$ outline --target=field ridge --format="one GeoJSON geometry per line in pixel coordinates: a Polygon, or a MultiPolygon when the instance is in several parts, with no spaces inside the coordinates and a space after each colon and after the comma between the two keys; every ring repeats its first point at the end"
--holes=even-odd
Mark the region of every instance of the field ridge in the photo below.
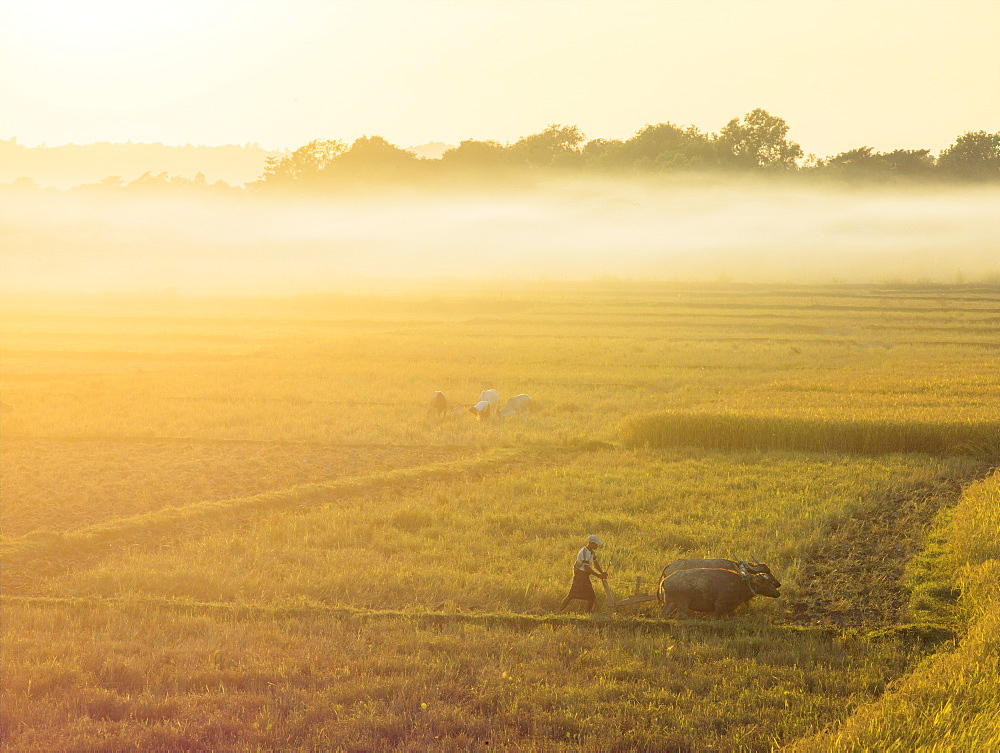
{"type": "Polygon", "coordinates": [[[748,414],[730,411],[718,413],[673,410],[637,416],[625,421],[620,432],[623,443],[630,447],[663,447],[692,446],[723,450],[778,450],[820,452],[841,452],[869,455],[901,453],[920,453],[934,455],[960,454],[996,461],[1000,459],[1000,421],[930,422],[924,421],[840,420],[748,414]]]}
{"type": "Polygon", "coordinates": [[[316,603],[288,604],[267,604],[247,602],[207,602],[182,598],[55,596],[4,595],[5,603],[34,607],[101,609],[147,613],[153,610],[189,615],[204,615],[235,620],[251,618],[288,619],[316,618],[355,621],[401,620],[431,627],[449,624],[466,624],[524,630],[556,626],[602,631],[654,633],[680,637],[696,635],[729,636],[763,636],[816,635],[831,639],[894,640],[903,636],[930,646],[956,637],[955,631],[935,623],[901,623],[890,627],[871,630],[855,627],[839,627],[829,624],[795,624],[743,618],[739,620],[680,620],[635,615],[619,616],[597,611],[592,615],[550,613],[546,614],[446,611],[427,609],[377,609],[316,603]]]}

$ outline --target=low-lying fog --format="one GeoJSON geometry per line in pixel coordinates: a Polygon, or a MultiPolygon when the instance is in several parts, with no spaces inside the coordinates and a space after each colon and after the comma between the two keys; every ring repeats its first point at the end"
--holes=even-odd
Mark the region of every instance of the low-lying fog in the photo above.
{"type": "Polygon", "coordinates": [[[635,183],[588,182],[562,184],[516,193],[392,193],[291,200],[247,195],[216,197],[207,192],[169,196],[3,189],[0,213],[0,288],[7,290],[118,290],[265,293],[347,289],[462,279],[490,282],[545,279],[570,280],[605,277],[752,282],[950,282],[1000,279],[1000,187],[892,187],[860,190],[745,184],[646,185],[635,183]]]}

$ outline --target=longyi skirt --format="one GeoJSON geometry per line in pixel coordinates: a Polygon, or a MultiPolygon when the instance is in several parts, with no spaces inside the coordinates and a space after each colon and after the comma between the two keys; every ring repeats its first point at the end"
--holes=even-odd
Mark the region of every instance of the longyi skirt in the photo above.
{"type": "Polygon", "coordinates": [[[569,598],[589,600],[596,600],[596,594],[591,581],[590,574],[584,571],[574,569],[574,575],[571,588],[569,594],[569,598]]]}

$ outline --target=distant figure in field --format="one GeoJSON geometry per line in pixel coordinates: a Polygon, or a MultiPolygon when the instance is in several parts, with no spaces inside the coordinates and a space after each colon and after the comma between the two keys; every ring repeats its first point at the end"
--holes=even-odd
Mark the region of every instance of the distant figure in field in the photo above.
{"type": "Polygon", "coordinates": [[[494,417],[497,412],[499,404],[499,395],[498,391],[494,389],[482,391],[477,402],[468,409],[481,420],[487,418],[494,417]]]}
{"type": "Polygon", "coordinates": [[[530,397],[526,394],[520,394],[509,399],[499,413],[501,419],[510,417],[516,415],[526,415],[530,414],[533,403],[530,397]]]}
{"type": "Polygon", "coordinates": [[[0,414],[11,414],[15,412],[14,407],[4,402],[0,402],[0,414]]]}
{"type": "Polygon", "coordinates": [[[469,411],[475,415],[480,421],[490,417],[491,407],[488,401],[482,400],[469,407],[469,411]]]}
{"type": "Polygon", "coordinates": [[[560,605],[559,612],[564,612],[572,600],[577,599],[586,601],[586,609],[588,613],[592,612],[596,599],[596,594],[590,579],[593,574],[603,580],[607,579],[608,575],[601,567],[596,557],[596,550],[604,545],[597,535],[590,535],[584,547],[580,550],[574,563],[573,578],[571,589],[560,605]]]}
{"type": "Polygon", "coordinates": [[[435,391],[432,398],[431,407],[432,412],[441,417],[445,417],[450,412],[450,404],[444,393],[440,391],[435,391]]]}
{"type": "Polygon", "coordinates": [[[500,400],[499,392],[495,389],[489,389],[482,392],[479,397],[479,401],[488,401],[491,407],[494,412],[498,409],[500,400]]]}

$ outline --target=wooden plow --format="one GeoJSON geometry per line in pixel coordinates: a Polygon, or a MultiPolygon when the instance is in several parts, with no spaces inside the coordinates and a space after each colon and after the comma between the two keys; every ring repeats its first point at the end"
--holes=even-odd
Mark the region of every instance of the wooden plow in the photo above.
{"type": "Polygon", "coordinates": [[[623,599],[617,599],[607,579],[601,581],[603,585],[607,599],[607,611],[612,612],[636,605],[656,601],[658,596],[655,593],[651,594],[642,592],[642,577],[636,577],[635,590],[633,594],[623,599]]]}

